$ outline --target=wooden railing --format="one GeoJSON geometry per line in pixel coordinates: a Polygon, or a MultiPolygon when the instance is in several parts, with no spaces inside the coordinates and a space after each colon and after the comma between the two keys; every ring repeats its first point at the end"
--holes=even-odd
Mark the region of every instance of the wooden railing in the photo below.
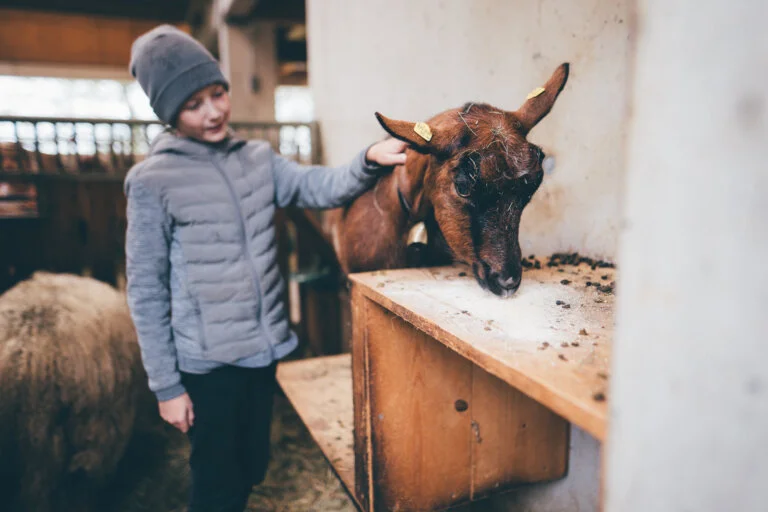
{"type": "MultiPolygon", "coordinates": [[[[124,279],[125,199],[121,181],[131,166],[145,158],[152,140],[166,128],[160,122],[95,119],[0,117],[0,293],[39,269],[89,275],[120,287],[124,279]]],[[[300,336],[315,354],[339,351],[338,306],[335,258],[332,247],[324,237],[316,213],[289,208],[276,217],[281,266],[289,281],[292,316],[300,336]]],[[[258,122],[254,123],[233,123],[232,128],[241,138],[267,140],[277,152],[302,164],[321,163],[317,123],[258,122]]]]}
{"type": "MultiPolygon", "coordinates": [[[[7,175],[96,176],[122,178],[129,168],[146,157],[152,140],[166,128],[159,122],[155,121],[73,118],[13,117],[0,117],[0,174],[7,175]]],[[[246,123],[232,123],[232,127],[238,136],[248,139],[265,139],[281,154],[305,164],[318,163],[320,159],[317,123],[250,122],[246,123]]]]}

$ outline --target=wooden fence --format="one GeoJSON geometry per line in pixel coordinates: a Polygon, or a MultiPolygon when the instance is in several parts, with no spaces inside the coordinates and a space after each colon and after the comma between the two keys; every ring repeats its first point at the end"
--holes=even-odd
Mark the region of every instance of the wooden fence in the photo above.
{"type": "MultiPolygon", "coordinates": [[[[122,186],[125,174],[132,165],[146,157],[151,141],[165,128],[157,122],[113,120],[0,117],[0,294],[38,269],[88,275],[119,287],[124,287],[125,199],[122,186]]],[[[338,301],[338,269],[332,249],[321,233],[317,215],[300,210],[278,211],[276,219],[278,238],[279,262],[289,284],[289,302],[292,323],[309,352],[315,354],[334,353],[340,350],[341,314],[338,301]]],[[[235,123],[232,128],[242,138],[267,140],[277,152],[302,164],[320,163],[317,124],[310,123],[235,123]]]]}

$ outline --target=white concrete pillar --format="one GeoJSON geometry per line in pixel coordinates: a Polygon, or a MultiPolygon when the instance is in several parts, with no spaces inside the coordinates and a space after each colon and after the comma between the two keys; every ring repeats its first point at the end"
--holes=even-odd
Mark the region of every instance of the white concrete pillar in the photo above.
{"type": "Polygon", "coordinates": [[[255,22],[244,26],[227,25],[223,23],[219,29],[219,55],[223,71],[231,83],[232,121],[275,121],[275,89],[278,84],[278,65],[276,49],[275,24],[268,22],[255,22]]]}
{"type": "Polygon", "coordinates": [[[607,445],[606,512],[763,512],[768,510],[768,163],[768,2],[744,0],[645,0],[638,4],[637,45],[625,195],[625,230],[621,240],[618,330],[613,356],[610,430],[607,445]]]}

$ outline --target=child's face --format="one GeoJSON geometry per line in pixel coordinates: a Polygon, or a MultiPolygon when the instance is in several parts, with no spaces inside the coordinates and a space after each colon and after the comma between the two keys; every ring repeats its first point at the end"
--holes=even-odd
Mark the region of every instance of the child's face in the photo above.
{"type": "Polygon", "coordinates": [[[177,119],[176,128],[182,135],[205,142],[212,143],[220,142],[227,137],[231,106],[229,96],[225,86],[218,84],[214,84],[200,90],[191,96],[182,106],[177,119]]]}

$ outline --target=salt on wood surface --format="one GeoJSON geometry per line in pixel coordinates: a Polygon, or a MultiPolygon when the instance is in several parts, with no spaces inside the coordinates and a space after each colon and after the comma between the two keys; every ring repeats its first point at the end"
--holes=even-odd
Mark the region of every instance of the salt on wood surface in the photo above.
{"type": "Polygon", "coordinates": [[[349,276],[355,285],[361,287],[364,295],[473,361],[478,365],[532,397],[602,440],[605,434],[607,382],[613,325],[614,296],[611,283],[615,282],[615,270],[580,264],[526,270],[519,290],[512,297],[500,298],[482,289],[471,275],[471,271],[462,266],[381,271],[349,276]]]}

